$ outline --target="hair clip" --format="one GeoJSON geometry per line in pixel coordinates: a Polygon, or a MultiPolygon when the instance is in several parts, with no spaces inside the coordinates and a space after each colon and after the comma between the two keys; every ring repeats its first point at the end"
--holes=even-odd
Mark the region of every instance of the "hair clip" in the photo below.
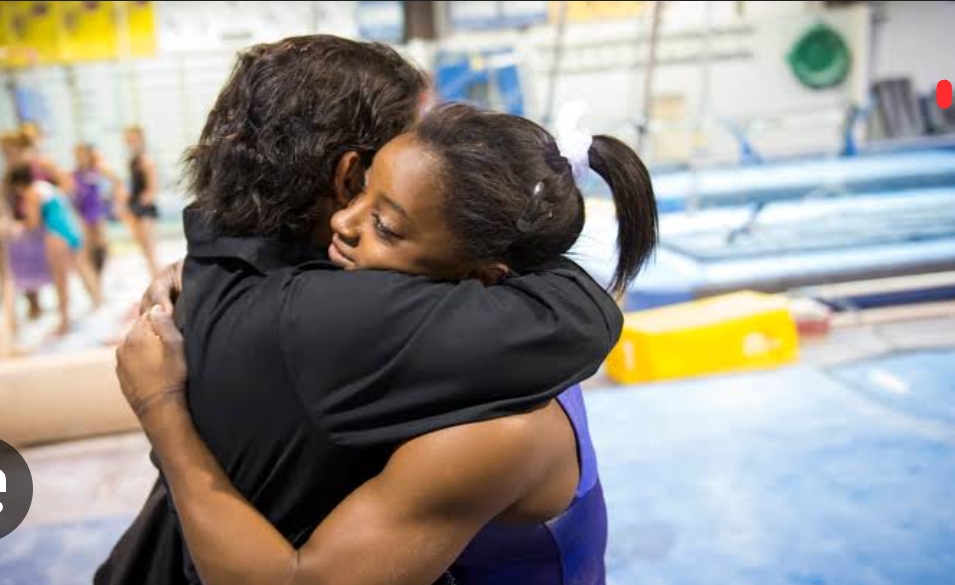
{"type": "MultiPolygon", "coordinates": [[[[544,185],[543,181],[538,181],[535,185],[530,196],[526,202],[521,214],[515,223],[517,229],[523,233],[533,231],[541,216],[541,206],[544,201],[544,185]]],[[[550,210],[546,218],[549,219],[554,215],[550,210]]]]}

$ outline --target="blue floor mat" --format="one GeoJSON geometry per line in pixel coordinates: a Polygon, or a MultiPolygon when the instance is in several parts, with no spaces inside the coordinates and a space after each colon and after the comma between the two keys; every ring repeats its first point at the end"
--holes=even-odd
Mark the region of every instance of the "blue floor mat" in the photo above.
{"type": "MultiPolygon", "coordinates": [[[[955,507],[951,503],[955,478],[955,427],[936,418],[919,418],[910,410],[900,417],[890,406],[849,389],[824,373],[805,368],[589,393],[588,402],[610,512],[611,532],[608,565],[612,584],[857,585],[949,585],[955,582],[955,507]]],[[[945,390],[922,397],[940,408],[955,401],[950,375],[945,390]]],[[[935,372],[950,355],[928,357],[927,372],[935,372]]]]}
{"type": "Polygon", "coordinates": [[[0,585],[90,585],[95,570],[106,557],[122,533],[130,523],[131,518],[121,517],[92,520],[83,522],[47,526],[21,527],[0,541],[0,585]]]}
{"type": "Polygon", "coordinates": [[[831,373],[848,387],[869,399],[891,409],[895,412],[940,422],[955,429],[955,351],[933,351],[903,352],[866,360],[834,368],[831,373]]]}

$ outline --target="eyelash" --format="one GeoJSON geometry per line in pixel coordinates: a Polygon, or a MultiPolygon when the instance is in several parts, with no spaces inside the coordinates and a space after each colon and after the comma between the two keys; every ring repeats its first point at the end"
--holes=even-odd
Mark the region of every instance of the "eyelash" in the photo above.
{"type": "Polygon", "coordinates": [[[374,226],[377,233],[385,239],[389,241],[393,241],[399,238],[398,234],[390,229],[382,222],[379,214],[375,213],[372,214],[374,226]]]}

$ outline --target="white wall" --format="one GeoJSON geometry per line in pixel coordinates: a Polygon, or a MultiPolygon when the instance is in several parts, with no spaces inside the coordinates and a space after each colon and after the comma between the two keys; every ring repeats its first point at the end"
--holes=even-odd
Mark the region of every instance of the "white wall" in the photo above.
{"type": "Polygon", "coordinates": [[[874,30],[874,45],[872,59],[874,79],[893,77],[911,77],[915,91],[932,94],[939,79],[955,80],[955,46],[952,39],[955,34],[955,2],[912,2],[890,1],[879,3],[876,9],[878,20],[874,30]]]}
{"type": "Polygon", "coordinates": [[[357,1],[317,2],[275,1],[236,1],[224,2],[202,1],[167,1],[157,3],[160,33],[160,50],[162,54],[206,52],[227,49],[236,49],[256,43],[273,41],[289,36],[322,32],[356,37],[358,29],[354,14],[357,1]]]}
{"type": "MultiPolygon", "coordinates": [[[[870,20],[869,6],[863,2],[846,9],[822,10],[817,2],[665,2],[658,56],[663,62],[654,73],[654,97],[683,112],[680,121],[657,120],[646,156],[653,160],[655,145],[659,155],[681,151],[696,162],[736,159],[738,146],[720,120],[733,119],[752,126],[751,140],[767,156],[804,152],[837,152],[844,107],[862,99],[868,87],[870,20]],[[843,33],[854,55],[852,77],[842,87],[816,92],[799,86],[784,59],[794,40],[816,22],[827,22],[843,33]],[[710,63],[706,84],[702,56],[707,22],[711,30],[727,32],[710,38],[709,53],[725,56],[710,63]]],[[[195,140],[207,112],[228,73],[236,50],[249,44],[317,30],[347,35],[356,33],[355,2],[280,2],[159,2],[160,55],[154,59],[86,65],[75,68],[78,100],[72,99],[63,67],[47,67],[17,76],[20,82],[42,89],[55,109],[55,134],[48,143],[49,150],[63,164],[71,164],[71,145],[79,139],[77,114],[82,122],[83,138],[97,142],[117,167],[124,163],[120,129],[132,122],[146,126],[165,185],[171,189],[178,174],[176,164],[183,149],[195,140]]],[[[593,104],[587,123],[593,131],[613,133],[632,141],[636,136],[632,122],[642,115],[644,68],[633,63],[645,59],[648,18],[568,26],[567,47],[556,86],[557,103],[580,97],[593,104]]],[[[938,78],[954,75],[944,67],[952,63],[949,37],[955,8],[952,2],[887,2],[879,5],[886,17],[876,36],[873,66],[876,76],[911,74],[921,90],[929,92],[938,78]]],[[[539,118],[544,113],[555,30],[550,24],[522,30],[456,34],[442,41],[440,47],[472,49],[516,46],[524,74],[529,115],[539,118]]],[[[13,125],[12,105],[6,92],[0,92],[0,129],[13,125]]],[[[437,47],[420,43],[406,49],[426,65],[437,47]]]]}
{"type": "MultiPolygon", "coordinates": [[[[804,152],[837,152],[841,144],[841,129],[846,106],[863,101],[867,89],[869,10],[865,4],[834,10],[822,10],[812,3],[798,2],[665,2],[653,88],[654,97],[682,98],[687,118],[677,126],[658,123],[652,128],[659,139],[672,140],[677,133],[697,160],[734,160],[739,148],[721,120],[730,119],[753,127],[751,139],[759,151],[771,156],[804,152]],[[785,58],[793,43],[807,28],[821,21],[842,32],[853,53],[854,65],[849,79],[840,87],[819,91],[807,90],[792,76],[785,58]],[[706,42],[701,36],[708,28],[718,33],[710,37],[708,82],[704,81],[706,42]],[[698,123],[703,132],[694,132],[698,123]]],[[[565,55],[556,84],[556,103],[579,98],[591,103],[590,129],[635,138],[632,122],[644,112],[643,95],[645,68],[632,65],[647,58],[648,17],[622,21],[568,26],[565,55]]],[[[460,49],[516,45],[525,65],[530,116],[543,117],[549,84],[554,28],[548,25],[521,32],[468,33],[451,36],[444,46],[460,49]]]]}

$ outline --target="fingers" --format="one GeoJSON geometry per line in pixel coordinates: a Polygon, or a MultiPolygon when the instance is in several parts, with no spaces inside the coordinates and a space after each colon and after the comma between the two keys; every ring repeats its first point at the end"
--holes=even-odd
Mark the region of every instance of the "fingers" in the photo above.
{"type": "Polygon", "coordinates": [[[129,352],[138,350],[144,345],[154,339],[156,335],[148,314],[139,317],[127,333],[126,337],[118,350],[117,354],[127,355],[129,352]]]}
{"type": "Polygon", "coordinates": [[[148,312],[151,307],[158,303],[154,300],[152,296],[152,284],[150,284],[144,292],[140,300],[139,309],[138,314],[142,315],[148,312]]]}
{"type": "Polygon", "coordinates": [[[147,313],[154,305],[158,305],[165,311],[171,314],[174,310],[174,302],[175,298],[178,294],[177,278],[178,274],[177,265],[173,265],[161,271],[163,272],[152,281],[144,293],[141,298],[139,309],[140,315],[147,313]]]}
{"type": "Polygon", "coordinates": [[[182,336],[175,324],[172,315],[161,307],[157,305],[151,308],[148,315],[155,333],[159,335],[164,344],[171,345],[181,345],[183,340],[182,336]]]}
{"type": "Polygon", "coordinates": [[[173,283],[173,301],[178,297],[182,290],[182,279],[184,264],[184,259],[181,259],[170,265],[170,270],[173,283]]]}
{"type": "Polygon", "coordinates": [[[139,308],[139,314],[144,315],[148,313],[151,308],[157,305],[161,307],[164,312],[171,313],[174,311],[173,306],[173,301],[170,296],[169,284],[165,275],[162,275],[152,282],[149,287],[144,293],[141,298],[139,308]]]}
{"type": "Polygon", "coordinates": [[[124,340],[117,349],[116,354],[118,367],[121,367],[129,360],[135,361],[135,357],[137,353],[142,351],[151,343],[157,342],[157,335],[153,328],[152,324],[147,314],[139,317],[127,333],[124,340]]]}
{"type": "Polygon", "coordinates": [[[149,342],[156,342],[156,336],[151,323],[147,317],[141,315],[127,333],[123,342],[116,350],[116,372],[124,395],[130,400],[130,393],[134,391],[127,373],[128,368],[136,363],[136,356],[140,354],[149,342]]]}

